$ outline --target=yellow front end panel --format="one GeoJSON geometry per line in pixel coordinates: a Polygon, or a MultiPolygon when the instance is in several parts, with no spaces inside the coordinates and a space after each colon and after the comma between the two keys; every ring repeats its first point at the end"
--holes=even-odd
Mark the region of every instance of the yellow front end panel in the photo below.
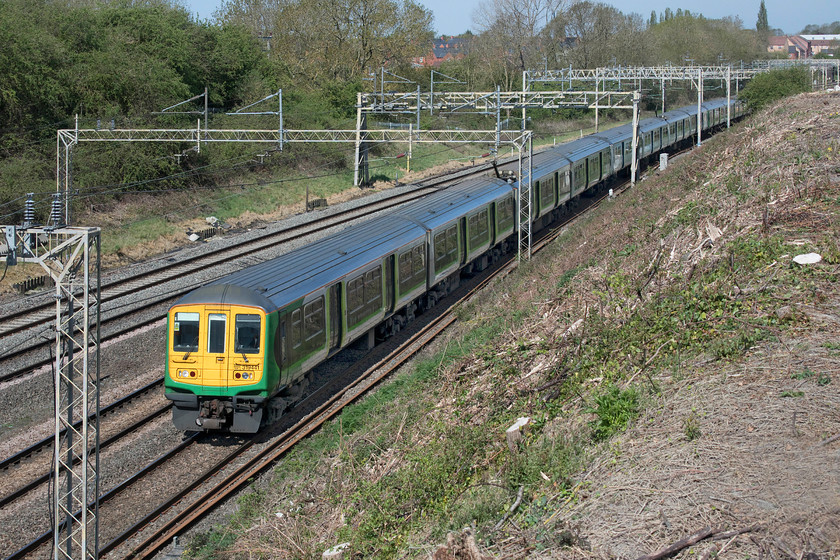
{"type": "Polygon", "coordinates": [[[256,384],[262,379],[266,344],[265,329],[266,320],[264,311],[258,308],[230,305],[204,305],[175,306],[170,310],[168,339],[169,349],[169,376],[174,382],[217,388],[246,386],[256,384]]]}

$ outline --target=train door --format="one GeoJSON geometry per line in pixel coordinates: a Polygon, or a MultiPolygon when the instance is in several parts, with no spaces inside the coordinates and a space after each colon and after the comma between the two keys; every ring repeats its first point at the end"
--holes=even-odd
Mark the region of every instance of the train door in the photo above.
{"type": "Polygon", "coordinates": [[[385,270],[385,291],[384,289],[385,297],[384,308],[387,315],[393,312],[395,308],[395,265],[396,255],[393,254],[386,257],[384,266],[385,270]]]}
{"type": "Polygon", "coordinates": [[[341,293],[341,282],[337,282],[330,287],[329,292],[329,303],[328,307],[329,313],[329,351],[331,352],[340,348],[342,340],[342,316],[341,293]]]}
{"type": "Polygon", "coordinates": [[[466,264],[468,254],[467,249],[467,239],[469,233],[467,229],[467,221],[465,216],[460,219],[459,236],[459,247],[461,255],[460,260],[460,264],[462,265],[466,264]]]}
{"type": "Polygon", "coordinates": [[[203,354],[203,364],[201,380],[201,384],[206,387],[216,387],[225,388],[228,384],[228,371],[232,364],[232,353],[229,334],[232,330],[230,323],[230,306],[220,306],[207,309],[206,319],[207,334],[206,345],[203,354]]]}

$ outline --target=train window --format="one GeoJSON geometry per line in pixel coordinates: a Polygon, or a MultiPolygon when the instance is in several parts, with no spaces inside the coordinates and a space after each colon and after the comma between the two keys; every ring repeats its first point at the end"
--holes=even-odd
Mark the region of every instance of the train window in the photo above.
{"type": "Polygon", "coordinates": [[[412,250],[413,260],[413,273],[415,277],[425,278],[425,245],[418,245],[412,250]]]}
{"type": "Polygon", "coordinates": [[[489,241],[489,233],[487,221],[488,214],[486,210],[483,210],[469,217],[469,229],[470,249],[472,250],[483,245],[489,241]]]}
{"type": "Polygon", "coordinates": [[[457,260],[458,253],[457,246],[457,226],[453,225],[445,230],[438,233],[434,236],[435,250],[435,268],[436,272],[442,271],[457,260]]]}
{"type": "Polygon", "coordinates": [[[208,317],[209,328],[208,329],[208,353],[213,353],[217,354],[225,352],[226,328],[226,314],[220,313],[210,313],[208,317]]]}
{"type": "Polygon", "coordinates": [[[550,177],[538,183],[540,196],[540,210],[552,207],[554,204],[554,177],[550,177]]]}
{"type": "Polygon", "coordinates": [[[255,314],[237,314],[235,321],[235,352],[245,354],[257,354],[260,350],[261,320],[259,315],[255,314]]]}
{"type": "Polygon", "coordinates": [[[444,263],[446,255],[445,230],[435,235],[434,241],[435,247],[435,264],[436,268],[440,268],[440,265],[444,263]]]}
{"type": "Polygon", "coordinates": [[[303,342],[302,313],[300,309],[297,309],[292,312],[292,318],[291,339],[293,348],[299,348],[303,342]]]}
{"type": "Polygon", "coordinates": [[[304,306],[304,328],[305,339],[311,349],[315,348],[323,344],[325,324],[324,309],[324,298],[322,296],[304,306]],[[320,340],[321,344],[317,344],[320,340]]]}
{"type": "Polygon", "coordinates": [[[406,284],[409,283],[413,276],[413,261],[411,252],[409,251],[399,255],[399,272],[401,292],[405,293],[406,284]]]}
{"type": "Polygon", "coordinates": [[[418,245],[399,256],[399,272],[400,276],[399,280],[400,294],[406,294],[422,283],[425,279],[425,254],[423,245],[418,245]]]}
{"type": "Polygon", "coordinates": [[[588,167],[589,183],[600,180],[600,163],[599,154],[595,154],[587,158],[588,163],[588,167]]]}
{"type": "Polygon", "coordinates": [[[198,351],[198,342],[200,322],[200,315],[196,312],[180,312],[175,313],[173,325],[173,350],[176,352],[194,352],[198,351]]]}
{"type": "Polygon", "coordinates": [[[568,196],[570,193],[570,178],[569,171],[570,170],[566,169],[560,172],[560,177],[563,177],[559,181],[558,189],[560,192],[562,197],[568,196]]]}
{"type": "Polygon", "coordinates": [[[578,191],[584,188],[586,184],[586,173],[585,162],[581,161],[575,165],[573,169],[574,177],[573,182],[575,191],[578,191]]]}
{"type": "Polygon", "coordinates": [[[347,306],[348,312],[357,311],[364,305],[364,276],[362,275],[348,281],[347,284],[347,306]]]}
{"type": "MultiPolygon", "coordinates": [[[[366,319],[373,313],[382,307],[382,275],[381,268],[377,267],[366,272],[349,281],[347,285],[347,324],[351,328],[366,319]]],[[[401,281],[403,276],[406,272],[411,273],[412,263],[410,252],[400,255],[399,261],[401,281]]]]}
{"type": "Polygon", "coordinates": [[[607,149],[601,152],[601,161],[602,163],[601,176],[608,176],[611,172],[611,168],[610,151],[611,150],[607,149]]]}
{"type": "Polygon", "coordinates": [[[379,308],[381,304],[382,294],[381,269],[378,267],[365,273],[365,300],[368,312],[371,312],[379,308]]]}
{"type": "Polygon", "coordinates": [[[285,316],[281,317],[279,325],[275,332],[276,332],[274,344],[274,355],[277,365],[282,369],[288,366],[286,347],[286,319],[285,316]]]}
{"type": "Polygon", "coordinates": [[[498,203],[497,206],[498,232],[502,232],[512,228],[514,224],[513,201],[513,197],[508,197],[498,203]]]}

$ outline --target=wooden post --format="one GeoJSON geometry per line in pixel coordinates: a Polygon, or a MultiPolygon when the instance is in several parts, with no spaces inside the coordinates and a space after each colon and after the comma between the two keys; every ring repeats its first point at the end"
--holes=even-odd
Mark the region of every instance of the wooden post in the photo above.
{"type": "Polygon", "coordinates": [[[524,427],[528,425],[531,421],[530,417],[519,417],[517,421],[506,430],[506,437],[509,450],[515,455],[518,451],[518,446],[522,439],[522,431],[524,427]]]}

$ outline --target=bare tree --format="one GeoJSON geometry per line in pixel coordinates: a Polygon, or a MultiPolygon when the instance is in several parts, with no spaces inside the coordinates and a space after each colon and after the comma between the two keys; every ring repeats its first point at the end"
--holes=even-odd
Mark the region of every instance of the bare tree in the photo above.
{"type": "Polygon", "coordinates": [[[582,0],[572,5],[563,15],[561,20],[552,24],[556,28],[563,28],[566,36],[574,38],[575,47],[566,51],[566,62],[578,68],[591,68],[619,64],[638,64],[644,55],[641,37],[645,27],[642,17],[636,14],[626,15],[610,5],[582,0]]]}
{"type": "Polygon", "coordinates": [[[473,17],[483,36],[487,36],[483,42],[493,44],[497,57],[503,61],[510,71],[524,70],[540,61],[543,57],[540,41],[540,32],[550,22],[566,9],[569,0],[483,0],[473,17]]]}
{"type": "Polygon", "coordinates": [[[227,0],[216,16],[219,20],[243,23],[258,34],[268,32],[273,35],[272,55],[278,57],[293,75],[312,81],[329,80],[350,80],[360,78],[366,69],[394,62],[403,62],[426,51],[433,36],[431,12],[413,0],[227,0]]]}

